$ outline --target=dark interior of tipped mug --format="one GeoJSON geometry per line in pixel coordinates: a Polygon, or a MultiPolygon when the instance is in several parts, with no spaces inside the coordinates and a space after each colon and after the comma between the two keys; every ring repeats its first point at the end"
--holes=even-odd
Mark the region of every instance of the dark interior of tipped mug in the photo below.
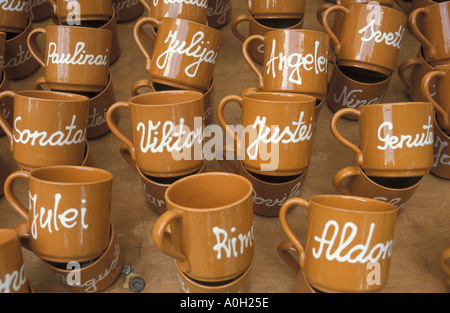
{"type": "Polygon", "coordinates": [[[106,24],[107,22],[108,21],[92,20],[79,20],[75,23],[77,24],[66,22],[62,22],[60,23],[64,26],[76,26],[94,28],[100,28],[106,24]]]}
{"type": "Polygon", "coordinates": [[[384,81],[389,78],[389,76],[375,71],[362,68],[359,67],[347,66],[338,65],[339,70],[346,76],[351,79],[359,82],[366,83],[378,83],[384,81]]]}
{"type": "Polygon", "coordinates": [[[249,171],[248,169],[244,169],[248,172],[248,174],[261,181],[264,182],[272,184],[281,184],[290,182],[297,179],[298,178],[304,174],[302,172],[302,174],[287,176],[267,175],[262,174],[249,171]]]}

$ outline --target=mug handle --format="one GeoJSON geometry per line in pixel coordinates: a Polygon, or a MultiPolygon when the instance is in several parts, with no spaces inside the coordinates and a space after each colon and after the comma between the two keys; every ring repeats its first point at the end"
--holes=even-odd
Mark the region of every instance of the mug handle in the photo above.
{"type": "Polygon", "coordinates": [[[441,253],[440,259],[440,263],[442,268],[445,272],[449,276],[447,280],[447,284],[450,284],[450,262],[449,264],[450,258],[450,248],[446,249],[441,253]]]}
{"type": "Polygon", "coordinates": [[[122,108],[129,109],[129,104],[126,102],[117,102],[110,107],[107,112],[106,119],[107,124],[112,132],[126,145],[129,152],[133,161],[131,164],[134,163],[136,158],[134,145],[131,139],[128,138],[128,137],[123,131],[119,129],[117,124],[116,123],[115,114],[114,114],[117,109],[122,108]]]}
{"type": "Polygon", "coordinates": [[[34,89],[39,90],[46,90],[42,87],[45,85],[46,85],[46,81],[44,76],[39,77],[35,82],[34,85],[34,89]]]}
{"type": "Polygon", "coordinates": [[[405,73],[408,68],[412,66],[420,65],[422,61],[421,62],[420,58],[414,57],[415,58],[410,58],[401,63],[399,67],[398,68],[398,73],[399,77],[403,83],[407,86],[407,92],[406,90],[407,95],[412,93],[412,84],[408,78],[406,77],[405,73]]]}
{"type": "Polygon", "coordinates": [[[153,231],[152,237],[155,245],[160,251],[169,256],[180,261],[180,269],[184,272],[190,272],[190,265],[188,260],[185,254],[175,248],[172,243],[172,236],[168,229],[172,221],[179,220],[183,218],[183,214],[176,210],[171,210],[163,213],[156,222],[153,231]]]}
{"type": "Polygon", "coordinates": [[[244,42],[242,48],[242,52],[245,59],[252,69],[257,76],[259,81],[259,88],[262,89],[264,84],[263,81],[263,76],[258,67],[253,60],[248,51],[249,44],[253,41],[255,40],[259,40],[264,43],[264,36],[258,34],[248,37],[244,42]]]}
{"type": "MultiPolygon", "coordinates": [[[[4,115],[0,114],[0,124],[1,130],[2,128],[5,134],[6,134],[10,141],[10,146],[11,152],[13,149],[13,141],[14,143],[13,136],[13,132],[12,128],[3,116],[4,115]]],[[[15,92],[10,90],[7,90],[0,93],[0,102],[4,97],[9,97],[14,98],[16,94],[15,92]]]]}
{"type": "Polygon", "coordinates": [[[305,251],[303,245],[295,234],[290,225],[287,219],[287,213],[297,205],[302,206],[308,210],[309,206],[309,202],[302,198],[296,197],[298,198],[292,198],[286,201],[281,207],[279,212],[279,216],[282,228],[294,247],[298,251],[299,257],[299,265],[302,269],[304,266],[304,255],[305,251]]]}
{"type": "Polygon", "coordinates": [[[249,15],[237,15],[233,20],[231,24],[231,29],[233,33],[237,38],[243,42],[245,41],[247,37],[243,35],[239,32],[237,27],[241,22],[246,21],[251,22],[251,16],[249,15]]]}
{"type": "Polygon", "coordinates": [[[355,176],[357,176],[360,174],[358,170],[353,166],[351,166],[346,168],[342,169],[338,172],[337,172],[333,178],[333,184],[337,191],[345,195],[351,195],[350,190],[341,184],[345,179],[355,176]]]}
{"type": "Polygon", "coordinates": [[[324,10],[321,18],[322,18],[322,22],[321,23],[323,27],[328,34],[335,45],[334,51],[336,55],[339,55],[341,48],[341,43],[338,38],[329,25],[328,20],[330,14],[335,11],[340,11],[345,15],[347,15],[349,11],[346,7],[339,5],[333,5],[328,8],[324,10]]]}
{"type": "Polygon", "coordinates": [[[41,53],[39,49],[39,46],[37,40],[37,36],[40,34],[46,34],[46,31],[47,32],[45,28],[39,28],[32,30],[29,34],[27,40],[27,45],[30,52],[36,61],[44,68],[46,67],[45,62],[45,60],[41,53]]]}
{"type": "Polygon", "coordinates": [[[442,117],[444,124],[445,128],[446,127],[450,124],[449,117],[447,113],[436,101],[431,95],[430,90],[430,83],[433,78],[435,78],[440,77],[440,78],[444,77],[446,73],[442,71],[435,71],[437,70],[429,72],[422,77],[421,87],[421,91],[428,101],[432,103],[437,113],[442,117]]]}
{"type": "Polygon", "coordinates": [[[298,262],[292,254],[297,255],[298,251],[295,247],[293,243],[287,240],[283,240],[279,245],[277,249],[279,255],[283,261],[287,264],[290,269],[294,272],[295,276],[297,276],[300,269],[300,266],[298,262]]]}
{"type": "Polygon", "coordinates": [[[5,197],[7,201],[17,213],[27,221],[28,221],[28,211],[21,203],[17,198],[14,192],[14,181],[19,178],[23,178],[29,181],[30,177],[30,172],[22,170],[19,170],[9,175],[5,181],[4,186],[4,191],[5,197]]]}
{"type": "Polygon", "coordinates": [[[143,79],[136,81],[133,85],[131,90],[131,94],[133,97],[139,95],[138,90],[141,88],[151,88],[152,90],[152,83],[147,79],[143,79]]]}
{"type": "Polygon", "coordinates": [[[417,19],[419,14],[425,14],[425,15],[429,13],[429,9],[425,7],[421,7],[423,8],[419,8],[412,11],[408,18],[410,29],[413,34],[418,40],[422,45],[424,50],[426,50],[430,58],[433,59],[435,58],[437,53],[436,49],[432,43],[427,39],[419,29],[419,28],[417,24],[417,19]]]}
{"type": "Polygon", "coordinates": [[[218,104],[217,107],[217,112],[216,112],[218,120],[221,126],[229,135],[233,137],[235,145],[235,146],[239,146],[239,139],[236,133],[232,131],[229,127],[229,123],[226,120],[224,116],[224,111],[225,107],[228,103],[233,101],[237,102],[240,106],[242,108],[243,97],[235,95],[225,96],[218,104]]]}
{"type": "Polygon", "coordinates": [[[141,36],[143,32],[142,27],[146,24],[151,24],[155,27],[159,27],[161,23],[158,19],[151,17],[143,17],[138,20],[134,27],[134,38],[137,45],[139,49],[146,59],[146,70],[149,71],[151,66],[151,59],[152,59],[149,53],[145,48],[142,41],[141,36]]]}
{"type": "Polygon", "coordinates": [[[344,115],[349,114],[357,116],[359,118],[361,114],[360,110],[355,109],[351,108],[343,108],[345,109],[341,109],[334,114],[331,121],[331,130],[334,136],[343,144],[355,152],[358,164],[362,165],[363,161],[363,156],[361,150],[354,144],[342,136],[337,129],[337,123],[340,118],[344,115]]]}

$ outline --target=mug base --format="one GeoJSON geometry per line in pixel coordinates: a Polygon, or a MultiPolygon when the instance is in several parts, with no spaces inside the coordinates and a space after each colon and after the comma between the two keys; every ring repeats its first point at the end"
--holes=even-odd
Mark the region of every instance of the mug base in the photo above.
{"type": "Polygon", "coordinates": [[[411,170],[405,169],[407,170],[371,170],[365,169],[365,172],[367,176],[380,177],[416,177],[428,175],[430,173],[430,169],[428,167],[427,169],[411,170]]]}

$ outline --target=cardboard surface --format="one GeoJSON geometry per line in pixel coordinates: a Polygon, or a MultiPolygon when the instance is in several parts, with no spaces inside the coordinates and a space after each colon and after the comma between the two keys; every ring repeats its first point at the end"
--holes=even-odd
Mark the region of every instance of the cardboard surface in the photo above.
{"type": "MultiPolygon", "coordinates": [[[[140,275],[146,283],[143,293],[182,293],[173,260],[155,248],[152,239],[152,229],[159,215],[148,208],[138,173],[120,156],[119,149],[121,141],[110,133],[89,141],[91,154],[94,166],[109,170],[114,174],[112,212],[113,223],[124,253],[124,263],[132,268],[129,276],[121,274],[116,281],[106,292],[131,292],[128,286],[129,277],[140,275]]],[[[444,249],[450,247],[450,204],[449,181],[428,175],[409,203],[398,215],[388,285],[380,292],[420,292],[429,293],[448,292],[446,276],[439,263],[439,256],[444,249]]],[[[254,225],[256,254],[250,281],[249,293],[288,293],[293,291],[295,280],[294,274],[281,259],[277,252],[277,245],[286,238],[277,217],[269,218],[255,215],[254,225]]],[[[301,196],[307,199],[316,194],[337,194],[331,179],[337,171],[352,164],[353,155],[351,151],[338,142],[330,130],[330,122],[333,112],[324,104],[318,121],[314,141],[311,164],[301,196]]],[[[227,95],[238,94],[244,89],[257,86],[257,78],[244,59],[241,51],[242,43],[231,33],[231,22],[221,29],[225,37],[215,70],[216,81],[214,103],[214,109],[220,99],[227,95]]],[[[131,87],[135,81],[148,77],[145,71],[145,60],[137,48],[132,35],[135,20],[118,26],[122,52],[118,60],[111,66],[111,70],[117,101],[127,101],[131,96],[131,87]]],[[[62,283],[55,278],[50,270],[31,252],[24,249],[27,276],[38,292],[67,292],[62,283]]],[[[0,200],[0,228],[14,228],[24,221],[9,205],[3,196],[0,200]]],[[[393,102],[410,101],[405,93],[405,86],[395,72],[383,102],[393,102]]],[[[304,241],[306,237],[307,210],[300,208],[290,212],[289,218],[300,239],[304,241]]],[[[316,19],[316,10],[324,1],[307,1],[304,29],[324,31],[316,19]]],[[[410,32],[406,31],[398,63],[417,54],[420,45],[410,32]]],[[[33,89],[33,82],[44,73],[42,67],[31,76],[19,81],[11,81],[12,90],[33,89]]],[[[345,136],[354,142],[358,140],[357,122],[344,120],[338,126],[345,136]]],[[[10,153],[8,140],[4,135],[0,140],[0,154],[12,171],[17,170],[10,153]]],[[[233,18],[240,14],[248,14],[245,0],[234,0],[233,18]]],[[[27,190],[25,181],[17,181],[16,188],[19,198],[27,205],[27,190]]],[[[130,133],[130,125],[128,111],[120,110],[119,126],[130,133]]],[[[239,122],[239,105],[230,105],[226,113],[231,122],[239,122]]],[[[207,163],[208,171],[226,171],[214,160],[207,163]]],[[[49,20],[37,23],[35,28],[53,23],[49,20]]]]}

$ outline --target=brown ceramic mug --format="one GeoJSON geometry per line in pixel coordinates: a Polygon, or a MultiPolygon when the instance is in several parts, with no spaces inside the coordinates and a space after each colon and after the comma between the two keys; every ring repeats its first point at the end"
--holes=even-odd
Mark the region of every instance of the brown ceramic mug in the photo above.
{"type": "Polygon", "coordinates": [[[394,177],[390,178],[368,177],[358,164],[340,170],[333,178],[333,183],[337,191],[338,191],[342,194],[370,198],[387,202],[392,204],[400,210],[404,209],[407,204],[421,184],[423,177],[394,177]]]}
{"type": "Polygon", "coordinates": [[[97,168],[73,166],[51,166],[28,171],[17,171],[9,175],[5,183],[5,196],[9,204],[20,216],[26,220],[26,226],[20,236],[28,237],[30,246],[37,256],[47,261],[62,263],[74,261],[88,261],[99,257],[107,247],[110,240],[111,199],[113,175],[107,171],[97,168]],[[28,183],[28,194],[29,206],[27,210],[21,203],[14,192],[14,185],[18,178],[26,179],[28,183]]]}
{"type": "Polygon", "coordinates": [[[20,33],[26,28],[29,19],[29,15],[30,5],[29,0],[20,0],[16,1],[2,1],[0,8],[0,31],[4,32],[13,33],[20,33]]]}
{"type": "MultiPolygon", "coordinates": [[[[147,92],[154,92],[171,90],[175,89],[167,86],[168,85],[163,85],[155,83],[148,79],[142,79],[134,83],[132,87],[131,94],[133,97],[147,92]],[[145,90],[141,93],[140,91],[145,90]]],[[[214,76],[211,83],[207,91],[203,92],[204,98],[204,113],[205,127],[213,124],[213,112],[215,81],[214,76]]]]}
{"type": "Polygon", "coordinates": [[[299,93],[311,95],[317,98],[325,97],[327,93],[329,48],[330,41],[329,37],[326,33],[310,30],[278,30],[267,32],[264,36],[258,35],[251,36],[245,40],[242,49],[244,57],[256,75],[259,81],[259,88],[264,91],[269,92],[280,92],[299,93]],[[249,46],[252,41],[258,41],[264,43],[265,48],[264,57],[263,70],[253,62],[249,54],[249,46]]]}
{"type": "MultiPolygon", "coordinates": [[[[367,77],[363,75],[355,75],[354,72],[348,71],[346,67],[341,67],[335,64],[334,65],[334,70],[329,83],[328,89],[327,102],[330,108],[335,112],[336,112],[343,108],[353,108],[357,109],[363,106],[381,103],[389,87],[393,75],[381,80],[374,80],[373,77],[367,77]]],[[[343,117],[352,119],[352,116],[345,116],[343,117]]]]}
{"type": "Polygon", "coordinates": [[[440,178],[446,179],[450,179],[450,135],[446,134],[437,124],[437,120],[435,120],[434,135],[434,151],[433,166],[430,171],[434,175],[440,178]]]}
{"type": "Polygon", "coordinates": [[[307,169],[310,163],[315,121],[315,115],[316,99],[310,96],[300,94],[282,93],[256,92],[242,96],[232,95],[222,98],[217,107],[217,117],[221,126],[232,137],[237,148],[236,152],[238,157],[250,172],[273,176],[292,176],[301,174],[307,169]],[[242,107],[241,119],[242,131],[231,129],[224,115],[225,108],[229,102],[236,102],[242,107]]]}
{"type": "Polygon", "coordinates": [[[193,175],[181,179],[172,184],[167,190],[165,195],[167,210],[157,221],[153,230],[153,241],[159,250],[177,261],[181,271],[192,279],[207,282],[224,282],[240,275],[246,271],[250,266],[254,257],[253,212],[252,197],[252,186],[250,182],[241,176],[235,174],[214,172],[193,175]],[[170,234],[166,231],[170,226],[170,234]]]}
{"type": "Polygon", "coordinates": [[[450,135],[450,91],[448,87],[450,82],[450,64],[448,65],[440,65],[435,67],[433,71],[431,71],[424,75],[421,85],[421,93],[425,96],[426,100],[432,103],[437,114],[437,121],[440,128],[450,135]],[[433,82],[436,82],[436,95],[433,94],[433,82]]]}
{"type": "Polygon", "coordinates": [[[60,22],[67,23],[72,26],[80,26],[83,21],[107,21],[113,14],[112,0],[79,0],[75,1],[59,0],[48,0],[53,7],[53,11],[55,16],[60,22]]]}
{"type": "Polygon", "coordinates": [[[28,38],[28,47],[33,56],[45,70],[45,79],[47,84],[52,90],[80,92],[100,92],[107,85],[108,81],[112,35],[111,31],[101,29],[73,26],[50,25],[45,28],[39,28],[32,31],[28,38]],[[37,36],[44,33],[45,37],[46,54],[44,58],[36,47],[38,47],[37,36]]]}
{"type": "Polygon", "coordinates": [[[411,32],[421,44],[423,48],[424,59],[434,66],[448,63],[450,59],[450,35],[447,30],[448,26],[447,20],[450,13],[450,3],[447,2],[437,3],[413,10],[409,16],[409,24],[411,32]]]}
{"type": "Polygon", "coordinates": [[[222,32],[202,24],[186,20],[174,18],[164,18],[160,21],[151,17],[139,19],[134,28],[134,37],[139,49],[146,59],[146,70],[149,74],[153,82],[174,87],[181,89],[188,89],[203,92],[209,88],[213,77],[215,65],[223,37],[222,32]],[[158,32],[154,45],[151,55],[144,46],[142,42],[141,32],[142,28],[146,24],[150,24],[158,28],[158,32]],[[177,68],[177,71],[167,70],[172,68],[177,68]],[[179,49],[181,44],[185,49],[179,49]]]}
{"type": "Polygon", "coordinates": [[[20,168],[27,169],[52,165],[80,165],[84,156],[86,144],[86,132],[89,107],[89,98],[73,94],[43,91],[27,90],[17,92],[5,91],[0,94],[0,100],[5,97],[10,97],[14,99],[14,121],[12,127],[0,114],[0,126],[9,138],[13,158],[20,168]]]}
{"type": "Polygon", "coordinates": [[[434,110],[432,104],[428,102],[405,102],[403,103],[384,103],[365,106],[359,109],[345,108],[335,113],[331,122],[331,130],[335,137],[344,145],[354,151],[358,163],[368,176],[392,177],[423,176],[429,173],[433,163],[433,152],[434,110]],[[344,114],[352,114],[358,118],[360,143],[359,147],[342,136],[337,128],[337,122],[344,114]]]}
{"type": "MultiPolygon", "coordinates": [[[[149,208],[160,215],[167,211],[165,199],[165,193],[168,187],[176,181],[186,176],[174,177],[155,177],[149,176],[144,174],[131,157],[131,153],[128,148],[127,144],[122,144],[120,148],[120,154],[133,168],[137,170],[141,180],[142,187],[147,204],[149,208]]],[[[206,172],[207,168],[207,160],[204,160],[203,164],[199,171],[189,175],[193,175],[206,172]]]]}
{"type": "MultiPolygon", "coordinates": [[[[305,18],[295,19],[262,19],[256,20],[252,15],[248,14],[246,15],[238,15],[232,20],[231,27],[232,31],[236,38],[237,38],[244,43],[248,38],[254,35],[259,35],[264,36],[268,32],[283,29],[302,29],[303,27],[305,18]],[[247,36],[242,32],[241,23],[248,23],[248,27],[247,36]]],[[[259,64],[263,64],[264,58],[265,47],[263,42],[253,41],[249,43],[248,52],[250,57],[259,64]]]]}
{"type": "Polygon", "coordinates": [[[5,45],[5,51],[3,67],[9,80],[18,80],[23,79],[29,76],[39,69],[40,65],[33,57],[28,48],[27,41],[28,36],[33,29],[33,25],[30,18],[27,26],[24,31],[6,40],[5,45]]]}
{"type": "Polygon", "coordinates": [[[375,75],[380,74],[389,76],[396,70],[397,60],[403,37],[406,28],[407,16],[403,13],[394,9],[374,3],[367,4],[352,4],[346,7],[341,5],[334,5],[328,8],[323,12],[322,19],[322,24],[326,32],[330,35],[331,39],[334,44],[334,50],[337,61],[340,65],[357,67],[372,71],[375,75]],[[333,12],[342,12],[345,16],[342,27],[339,38],[333,31],[328,23],[329,15],[333,12]]]}
{"type": "Polygon", "coordinates": [[[25,267],[23,259],[21,243],[16,231],[12,229],[0,229],[0,283],[1,281],[0,289],[0,293],[30,293],[29,287],[25,271],[25,267]]]}
{"type": "Polygon", "coordinates": [[[75,293],[98,293],[104,291],[114,283],[121,273],[124,263],[124,255],[119,240],[112,223],[111,222],[109,241],[108,246],[98,258],[84,262],[57,263],[44,261],[44,262],[61,282],[68,291],[75,293]]]}
{"type": "Polygon", "coordinates": [[[144,7],[140,0],[112,0],[112,4],[116,15],[116,19],[117,23],[125,23],[136,19],[141,16],[144,10],[144,7]]]}
{"type": "Polygon", "coordinates": [[[208,0],[207,18],[208,26],[218,29],[226,25],[231,21],[232,17],[232,12],[233,0],[208,0]]]}
{"type": "Polygon", "coordinates": [[[260,19],[287,18],[303,18],[305,11],[305,1],[303,0],[294,1],[290,0],[276,0],[272,1],[258,0],[248,0],[248,10],[256,19],[260,19]]]}
{"type": "MultiPolygon", "coordinates": [[[[86,139],[92,139],[97,138],[105,134],[109,133],[110,130],[107,124],[106,119],[107,110],[108,110],[110,106],[116,102],[116,98],[111,74],[110,72],[108,80],[108,83],[104,89],[99,93],[81,93],[81,95],[84,95],[90,98],[89,110],[89,114],[87,124],[87,132],[86,139]]],[[[44,90],[47,85],[44,77],[39,77],[34,84],[34,88],[38,90],[44,90]]],[[[114,119],[116,122],[118,118],[117,114],[114,119]]]]}
{"type": "Polygon", "coordinates": [[[203,128],[204,102],[203,95],[197,91],[176,90],[143,94],[132,98],[127,102],[119,102],[112,105],[107,111],[107,123],[112,132],[124,143],[128,146],[132,158],[144,173],[151,176],[162,177],[180,176],[190,174],[199,170],[203,164],[202,150],[203,146],[203,128]],[[113,114],[119,108],[128,109],[131,116],[132,140],[114,123],[113,114]]]}
{"type": "Polygon", "coordinates": [[[148,16],[156,19],[161,20],[166,17],[177,18],[191,21],[207,25],[207,18],[208,2],[207,0],[187,1],[156,0],[147,1],[145,0],[141,0],[141,2],[144,6],[149,14],[148,16]]]}
{"type": "Polygon", "coordinates": [[[397,208],[391,204],[381,201],[360,197],[337,195],[315,195],[308,201],[302,198],[294,198],[285,202],[280,210],[280,218],[281,226],[299,254],[299,265],[304,271],[308,281],[314,288],[324,292],[371,292],[378,291],[386,285],[393,248],[393,242],[397,212],[397,208]],[[308,219],[306,245],[303,245],[289,223],[287,214],[292,209],[300,206],[306,208],[308,212],[308,219]],[[333,275],[326,275],[322,273],[333,273],[333,275]]]}
{"type": "MultiPolygon", "coordinates": [[[[436,69],[428,63],[428,62],[424,60],[423,55],[422,49],[419,49],[418,56],[407,59],[401,63],[398,69],[398,74],[401,81],[407,86],[406,93],[413,101],[422,102],[427,102],[428,100],[426,96],[422,93],[421,88],[422,80],[425,75],[430,72],[436,69]],[[409,69],[409,77],[407,73],[409,69]]],[[[429,83],[429,87],[430,95],[434,98],[436,95],[436,80],[432,79],[429,83]]]]}
{"type": "Polygon", "coordinates": [[[207,294],[214,293],[247,293],[250,285],[250,279],[252,271],[254,260],[253,260],[248,268],[244,273],[225,282],[215,283],[202,282],[191,278],[182,271],[175,260],[175,264],[177,272],[177,277],[181,288],[183,292],[188,293],[203,293],[207,294]]]}

